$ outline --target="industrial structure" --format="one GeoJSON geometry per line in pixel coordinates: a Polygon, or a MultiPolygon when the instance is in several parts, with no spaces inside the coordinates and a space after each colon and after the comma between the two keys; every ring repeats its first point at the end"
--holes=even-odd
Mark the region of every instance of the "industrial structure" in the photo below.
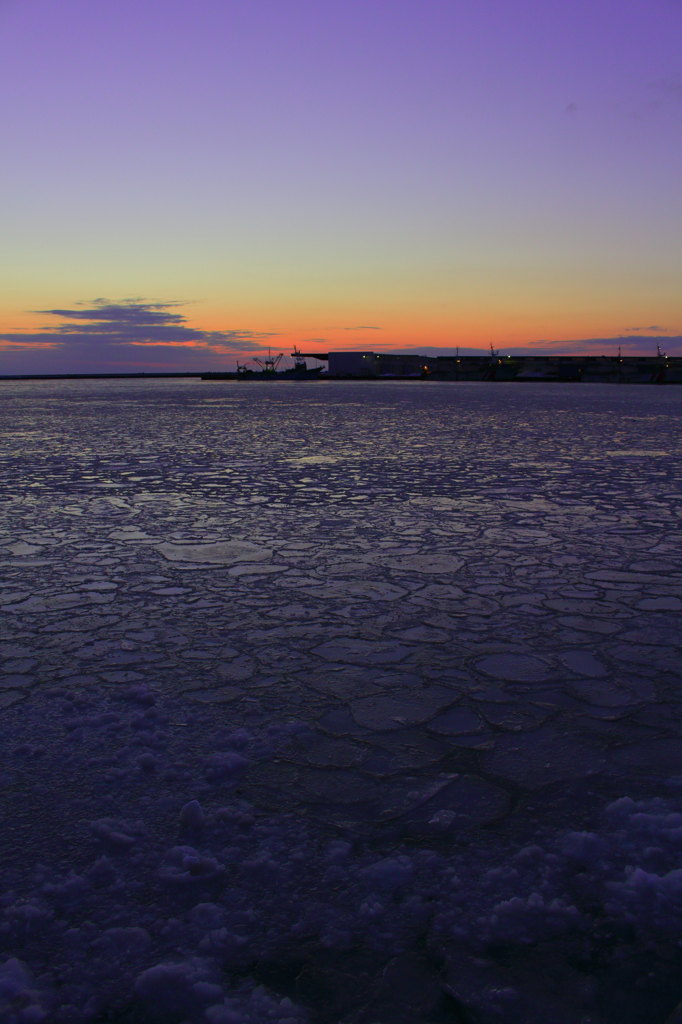
{"type": "Polygon", "coordinates": [[[506,381],[533,382],[537,381],[639,383],[682,383],[682,357],[670,357],[660,350],[653,356],[593,355],[542,355],[502,356],[491,347],[490,353],[472,356],[430,356],[364,351],[332,351],[325,353],[300,353],[304,357],[328,361],[328,378],[343,379],[419,379],[441,381],[506,381]]]}

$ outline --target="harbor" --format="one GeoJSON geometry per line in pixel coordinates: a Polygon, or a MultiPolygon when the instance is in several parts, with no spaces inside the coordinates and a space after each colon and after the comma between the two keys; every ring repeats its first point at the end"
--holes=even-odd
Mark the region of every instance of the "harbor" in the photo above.
{"type": "Polygon", "coordinates": [[[682,384],[682,356],[670,356],[660,350],[654,355],[523,355],[502,354],[491,347],[490,352],[473,355],[446,355],[432,356],[410,353],[355,351],[301,352],[295,347],[287,363],[284,353],[253,358],[245,363],[237,362],[235,370],[193,370],[169,372],[85,372],[0,375],[0,381],[72,380],[197,379],[204,381],[276,382],[345,380],[354,381],[494,382],[539,383],[659,384],[682,384]]]}
{"type": "Polygon", "coordinates": [[[477,355],[456,355],[427,356],[418,354],[364,351],[292,352],[293,367],[282,367],[283,354],[253,360],[255,366],[240,365],[232,372],[215,371],[201,374],[202,380],[278,381],[293,380],[374,380],[475,381],[533,383],[551,383],[682,384],[682,357],[670,356],[660,350],[653,356],[597,355],[503,355],[491,346],[490,352],[477,355]],[[309,366],[307,360],[314,360],[316,365],[309,366]]]}

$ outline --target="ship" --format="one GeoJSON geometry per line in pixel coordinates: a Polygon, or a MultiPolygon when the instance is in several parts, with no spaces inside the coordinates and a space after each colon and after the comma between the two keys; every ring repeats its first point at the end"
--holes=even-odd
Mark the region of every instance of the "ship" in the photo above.
{"type": "Polygon", "coordinates": [[[257,368],[251,367],[237,363],[236,371],[224,371],[208,372],[201,375],[201,379],[210,381],[223,380],[256,381],[284,381],[317,380],[324,379],[326,374],[323,366],[309,367],[303,355],[296,346],[291,354],[295,365],[282,369],[278,369],[285,354],[280,353],[274,357],[269,349],[268,356],[261,359],[255,356],[253,360],[257,368]]]}

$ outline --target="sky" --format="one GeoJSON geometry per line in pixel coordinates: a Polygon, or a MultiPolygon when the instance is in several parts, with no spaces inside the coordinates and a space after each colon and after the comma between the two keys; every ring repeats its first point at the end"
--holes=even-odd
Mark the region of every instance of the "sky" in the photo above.
{"type": "Polygon", "coordinates": [[[487,350],[491,343],[502,352],[622,352],[682,354],[682,0],[326,0],[119,0],[115,5],[73,0],[0,0],[1,214],[0,373],[230,369],[258,353],[344,349],[435,352],[487,350]]]}

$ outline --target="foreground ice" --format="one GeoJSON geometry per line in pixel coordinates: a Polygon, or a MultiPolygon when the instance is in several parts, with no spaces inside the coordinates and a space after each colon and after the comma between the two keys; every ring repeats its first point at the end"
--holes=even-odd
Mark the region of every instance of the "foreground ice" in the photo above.
{"type": "Polygon", "coordinates": [[[481,1024],[663,1024],[682,999],[682,763],[679,638],[682,573],[679,539],[681,390],[621,387],[352,384],[205,385],[195,381],[3,385],[1,483],[4,497],[0,773],[3,791],[0,1012],[3,1024],[172,1021],[192,1024],[477,1022],[481,1024]]]}

